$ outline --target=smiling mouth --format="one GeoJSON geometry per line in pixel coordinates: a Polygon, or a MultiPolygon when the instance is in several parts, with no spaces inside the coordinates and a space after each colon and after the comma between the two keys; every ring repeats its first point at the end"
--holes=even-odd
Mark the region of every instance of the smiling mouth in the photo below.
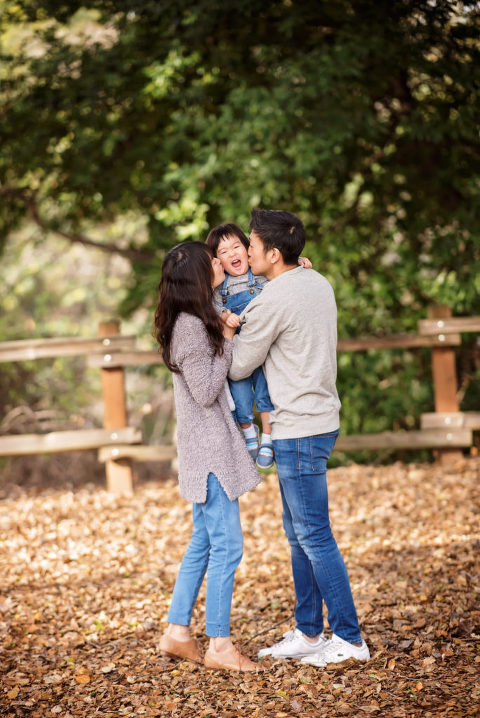
{"type": "Polygon", "coordinates": [[[232,264],[232,267],[237,268],[239,268],[241,265],[241,260],[237,259],[238,260],[233,260],[231,264],[232,264]]]}

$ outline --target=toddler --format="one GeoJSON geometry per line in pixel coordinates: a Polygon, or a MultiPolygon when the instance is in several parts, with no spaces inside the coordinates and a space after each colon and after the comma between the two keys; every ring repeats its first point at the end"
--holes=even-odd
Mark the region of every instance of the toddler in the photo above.
{"type": "MultiPolygon", "coordinates": [[[[239,316],[251,300],[258,295],[267,281],[264,276],[254,276],[249,267],[247,254],[249,243],[245,233],[234,223],[226,223],[213,228],[206,239],[206,243],[220,261],[225,272],[225,280],[214,292],[214,305],[224,322],[240,331],[240,321],[239,316]]],[[[269,395],[266,381],[262,367],[258,367],[251,376],[239,381],[228,380],[236,411],[237,421],[243,432],[249,452],[259,468],[269,468],[273,465],[274,455],[269,414],[274,408],[269,395]],[[260,440],[258,427],[253,423],[253,407],[254,401],[261,418],[262,426],[262,435],[260,440]]]]}
{"type": "MultiPolygon", "coordinates": [[[[213,228],[206,239],[206,243],[220,261],[225,272],[225,280],[214,292],[214,305],[225,323],[240,330],[240,320],[239,316],[251,300],[259,294],[268,280],[263,276],[255,276],[251,271],[248,261],[249,240],[241,229],[233,223],[226,223],[213,228]]],[[[262,367],[258,367],[251,376],[239,381],[228,380],[236,411],[237,420],[244,434],[248,450],[259,468],[270,468],[274,461],[274,452],[269,421],[269,414],[274,408],[269,395],[266,381],[262,367]],[[262,426],[262,435],[260,440],[258,427],[253,423],[253,407],[254,401],[261,418],[262,426]]],[[[306,267],[312,267],[311,262],[306,258],[300,258],[299,263],[306,267]]]]}

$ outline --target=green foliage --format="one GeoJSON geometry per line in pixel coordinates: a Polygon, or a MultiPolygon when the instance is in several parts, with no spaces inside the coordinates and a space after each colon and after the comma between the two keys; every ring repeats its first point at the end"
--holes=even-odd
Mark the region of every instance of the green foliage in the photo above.
{"type": "MultiPolygon", "coordinates": [[[[205,238],[209,226],[233,219],[246,228],[252,206],[284,208],[300,214],[310,236],[306,253],[334,285],[339,304],[339,336],[414,331],[430,302],[447,303],[455,314],[480,314],[480,141],[478,132],[480,69],[480,4],[442,0],[343,0],[295,2],[266,0],[174,2],[111,0],[88,3],[24,0],[4,3],[0,12],[1,152],[0,163],[0,240],[3,244],[28,213],[47,238],[50,231],[63,231],[65,240],[78,241],[93,227],[113,226],[116,218],[132,212],[147,231],[129,231],[113,243],[134,256],[131,276],[120,308],[125,315],[153,306],[163,251],[180,240],[205,238]]],[[[421,410],[431,408],[429,361],[417,353],[382,353],[343,358],[340,363],[339,378],[346,430],[391,428],[396,420],[411,427],[421,410]]],[[[462,383],[470,383],[463,402],[480,401],[473,345],[467,343],[459,358],[462,383]]]]}
{"type": "MultiPolygon", "coordinates": [[[[102,263],[89,251],[79,247],[72,248],[65,262],[62,243],[57,239],[50,239],[48,256],[43,245],[36,242],[34,228],[30,226],[13,236],[4,253],[0,279],[0,336],[3,341],[34,337],[77,336],[96,336],[98,322],[116,314],[116,305],[122,295],[122,278],[128,275],[128,263],[115,257],[104,257],[102,263]],[[99,275],[104,277],[101,283],[97,282],[99,275]]],[[[65,357],[24,362],[4,363],[0,364],[0,417],[4,417],[9,411],[19,406],[27,406],[35,412],[53,409],[66,417],[82,415],[91,404],[98,401],[101,389],[98,370],[87,370],[85,357],[65,357]]]]}

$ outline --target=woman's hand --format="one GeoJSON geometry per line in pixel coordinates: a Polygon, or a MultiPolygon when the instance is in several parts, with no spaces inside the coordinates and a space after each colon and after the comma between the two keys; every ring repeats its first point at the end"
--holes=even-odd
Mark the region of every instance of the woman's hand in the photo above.
{"type": "Polygon", "coordinates": [[[228,324],[224,323],[223,326],[223,337],[232,341],[235,335],[236,329],[235,327],[230,327],[228,324]]]}
{"type": "Polygon", "coordinates": [[[305,268],[312,268],[313,265],[312,264],[310,260],[306,257],[299,257],[298,264],[304,267],[305,268]]]}
{"type": "Polygon", "coordinates": [[[223,331],[223,337],[233,341],[234,334],[235,336],[236,329],[240,324],[240,320],[239,316],[233,313],[228,309],[224,309],[221,315],[223,331]]]}

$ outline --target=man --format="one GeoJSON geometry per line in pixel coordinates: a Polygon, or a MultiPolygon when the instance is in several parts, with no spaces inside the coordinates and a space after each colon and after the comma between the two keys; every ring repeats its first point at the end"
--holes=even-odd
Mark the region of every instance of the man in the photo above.
{"type": "Polygon", "coordinates": [[[283,524],[290,545],[293,577],[296,594],[296,629],[286,633],[279,643],[259,651],[259,657],[293,658],[318,666],[354,659],[364,661],[370,659],[369,650],[361,635],[346,568],[330,528],[326,474],[326,464],[338,436],[340,404],[336,389],[336,306],[333,290],[325,278],[313,270],[298,266],[298,259],[305,242],[304,226],[297,216],[289,212],[256,209],[251,212],[249,262],[254,275],[263,275],[269,280],[259,296],[252,301],[242,314],[243,328],[234,339],[233,359],[229,375],[234,381],[248,376],[258,366],[263,365],[274,409],[270,418],[283,510],[283,524]],[[329,625],[334,635],[328,641],[323,633],[322,601],[327,605],[329,625]]]}

